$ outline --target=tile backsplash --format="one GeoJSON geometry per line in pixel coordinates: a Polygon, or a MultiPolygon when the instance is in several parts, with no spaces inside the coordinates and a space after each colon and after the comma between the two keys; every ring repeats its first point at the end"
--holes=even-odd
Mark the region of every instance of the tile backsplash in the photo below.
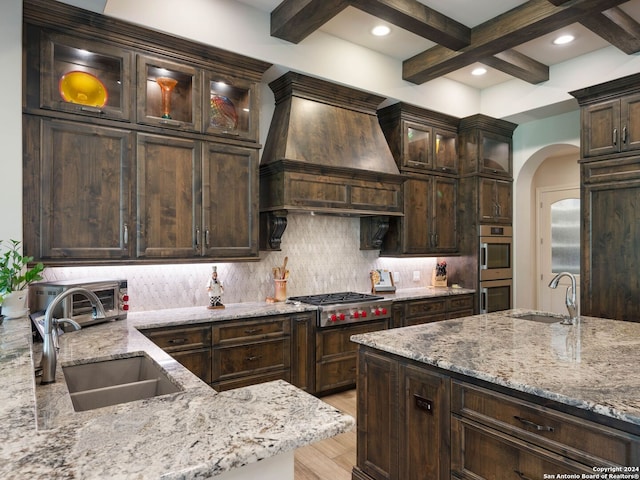
{"type": "Polygon", "coordinates": [[[363,251],[359,249],[360,222],[358,218],[304,214],[289,214],[288,225],[282,239],[282,252],[261,252],[259,262],[225,263],[224,262],[162,265],[74,267],[50,267],[45,270],[44,275],[46,280],[77,279],[92,277],[124,278],[128,280],[131,311],[143,311],[192,306],[208,305],[206,286],[214,264],[224,287],[223,303],[232,303],[264,301],[266,297],[274,295],[274,283],[272,279],[272,268],[282,264],[284,257],[288,255],[288,268],[290,272],[286,293],[291,296],[344,291],[368,292],[371,288],[369,271],[378,267],[393,272],[397,288],[409,288],[430,285],[431,273],[436,263],[436,258],[379,258],[379,251],[363,251]],[[415,271],[419,274],[420,280],[414,280],[415,271]]]}

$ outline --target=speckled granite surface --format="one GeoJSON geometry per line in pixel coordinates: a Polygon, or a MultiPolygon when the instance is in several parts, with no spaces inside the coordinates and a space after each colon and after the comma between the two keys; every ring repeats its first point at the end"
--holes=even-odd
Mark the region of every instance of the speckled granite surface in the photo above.
{"type": "MultiPolygon", "coordinates": [[[[0,479],[48,478],[54,479],[118,478],[151,478],[184,479],[207,478],[259,460],[271,457],[352,429],[355,420],[285,382],[277,381],[220,393],[215,392],[139,333],[136,328],[193,323],[301,311],[307,308],[292,305],[256,303],[231,306],[223,310],[210,311],[203,307],[132,314],[128,320],[99,325],[63,335],[55,384],[35,386],[29,322],[27,318],[5,320],[0,329],[0,479]],[[90,360],[104,360],[143,352],[158,362],[181,388],[181,392],[145,400],[78,413],[73,411],[60,366],[90,360]]],[[[39,363],[38,344],[34,348],[35,363],[39,363]]]]}
{"type": "Polygon", "coordinates": [[[364,345],[441,368],[579,408],[584,409],[640,426],[640,376],[637,369],[640,364],[640,323],[617,321],[582,316],[578,325],[547,324],[511,317],[529,311],[513,310],[410,327],[354,336],[352,340],[364,345]]]}

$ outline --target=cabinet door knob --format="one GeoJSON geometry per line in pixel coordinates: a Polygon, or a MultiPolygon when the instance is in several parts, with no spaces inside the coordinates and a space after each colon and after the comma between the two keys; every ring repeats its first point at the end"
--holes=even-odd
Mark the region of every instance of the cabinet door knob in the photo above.
{"type": "Polygon", "coordinates": [[[626,144],[627,142],[628,132],[626,124],[623,128],[622,141],[623,144],[626,144]]]}
{"type": "Polygon", "coordinates": [[[616,128],[615,127],[613,131],[613,135],[612,142],[613,140],[613,145],[616,146],[618,142],[618,129],[616,128]]]}
{"type": "Polygon", "coordinates": [[[123,226],[123,241],[125,246],[128,245],[128,225],[126,222],[123,226]]]}

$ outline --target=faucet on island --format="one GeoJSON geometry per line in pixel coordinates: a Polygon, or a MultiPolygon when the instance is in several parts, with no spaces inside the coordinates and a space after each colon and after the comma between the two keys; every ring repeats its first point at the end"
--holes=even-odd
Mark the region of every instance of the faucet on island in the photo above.
{"type": "Polygon", "coordinates": [[[567,287],[565,299],[566,306],[569,314],[568,318],[562,320],[560,323],[567,325],[572,325],[576,323],[577,319],[576,290],[576,280],[574,275],[568,272],[561,272],[555,276],[549,284],[549,287],[553,289],[557,288],[559,281],[562,277],[569,277],[571,281],[571,285],[567,287]]]}
{"type": "Polygon", "coordinates": [[[94,318],[103,318],[105,314],[104,308],[101,302],[94,292],[80,287],[76,287],[64,291],[53,299],[53,300],[46,309],[44,323],[44,343],[41,363],[42,375],[41,384],[47,384],[55,382],[55,376],[57,361],[58,342],[57,341],[57,325],[63,323],[67,323],[73,326],[74,330],[78,330],[82,327],[78,323],[68,318],[56,319],[53,316],[54,311],[63,300],[69,296],[75,294],[83,294],[90,301],[93,311],[94,318]]]}

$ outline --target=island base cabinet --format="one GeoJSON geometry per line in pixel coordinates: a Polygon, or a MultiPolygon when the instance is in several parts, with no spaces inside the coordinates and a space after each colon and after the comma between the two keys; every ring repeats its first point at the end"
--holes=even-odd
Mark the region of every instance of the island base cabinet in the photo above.
{"type": "Polygon", "coordinates": [[[513,479],[529,480],[548,478],[544,475],[567,474],[594,474],[593,468],[573,462],[565,458],[537,448],[510,436],[506,435],[464,418],[453,416],[451,436],[452,440],[451,461],[452,478],[480,480],[480,479],[493,480],[513,479]]]}
{"type": "Polygon", "coordinates": [[[358,413],[357,464],[351,477],[355,480],[442,480],[450,478],[449,442],[450,434],[450,382],[448,377],[413,366],[399,363],[366,351],[359,355],[358,390],[358,413]]]}
{"type": "Polygon", "coordinates": [[[400,365],[400,379],[401,383],[399,407],[399,423],[401,427],[399,434],[399,479],[407,480],[449,479],[450,462],[448,453],[450,449],[450,383],[448,377],[408,365],[400,365]]]}

